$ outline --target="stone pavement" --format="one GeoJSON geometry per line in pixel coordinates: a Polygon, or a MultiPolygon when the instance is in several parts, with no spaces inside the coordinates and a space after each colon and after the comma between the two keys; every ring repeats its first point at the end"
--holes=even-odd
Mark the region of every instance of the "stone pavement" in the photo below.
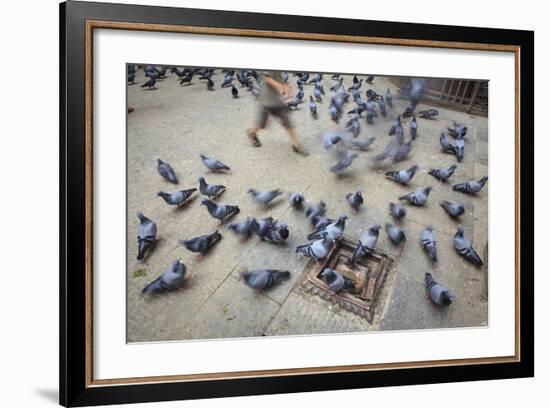
{"type": "MultiPolygon", "coordinates": [[[[138,86],[145,81],[141,69],[136,75],[136,85],[128,86],[128,104],[136,110],[128,115],[127,180],[128,231],[127,236],[127,340],[131,342],[361,331],[442,328],[488,325],[486,272],[469,264],[454,252],[452,238],[459,224],[448,217],[437,203],[442,199],[461,201],[468,205],[461,222],[479,254],[484,257],[488,240],[488,193],[491,183],[475,197],[452,191],[451,184],[487,175],[488,145],[487,119],[440,108],[440,116],[431,121],[418,118],[419,135],[407,160],[394,166],[389,163],[374,164],[370,158],[388,143],[389,122],[405,109],[407,101],[396,101],[387,118],[377,117],[373,126],[361,121],[361,138],[375,136],[376,140],[369,152],[362,153],[345,176],[337,177],[328,170],[330,164],[320,142],[321,132],[343,128],[331,121],[328,112],[328,98],[318,106],[319,119],[312,118],[305,103],[290,116],[310,156],[304,158],[292,152],[284,129],[273,121],[259,134],[263,147],[251,148],[244,131],[254,123],[257,107],[252,95],[239,87],[240,97],[233,100],[229,88],[219,89],[222,77],[218,70],[214,78],[216,90],[207,92],[204,81],[194,80],[191,86],[180,86],[174,75],[157,82],[158,90],[144,90],[138,86]],[[404,193],[425,185],[434,186],[427,205],[422,208],[409,208],[403,225],[409,239],[402,248],[393,247],[382,230],[377,246],[396,260],[381,291],[373,324],[300,289],[309,259],[295,255],[295,246],[307,242],[305,237],[311,230],[304,214],[289,207],[286,197],[288,191],[302,192],[310,204],[323,198],[328,204],[327,215],[334,218],[343,213],[350,215],[345,234],[355,239],[372,224],[392,222],[387,210],[388,203],[404,193]],[[291,234],[287,243],[281,246],[263,242],[255,236],[244,242],[216,222],[200,204],[199,197],[179,210],[169,206],[155,193],[197,187],[200,175],[205,175],[207,182],[226,185],[227,189],[218,202],[239,205],[241,213],[231,221],[241,220],[248,216],[264,218],[269,215],[289,223],[291,234]],[[449,183],[441,183],[426,173],[432,168],[450,166],[456,159],[439,151],[439,132],[456,120],[468,126],[465,157],[449,183]],[[156,297],[144,297],[139,293],[145,285],[165,270],[175,258],[181,259],[187,267],[190,277],[186,289],[156,297]],[[291,279],[265,293],[255,293],[239,279],[242,269],[277,268],[291,271],[291,279]],[[159,240],[153,252],[142,262],[136,261],[137,210],[157,222],[159,240]],[[427,299],[423,280],[426,271],[431,271],[436,279],[454,291],[457,298],[448,309],[435,308],[427,299]],[[218,227],[224,238],[202,261],[178,244],[179,240],[212,233],[218,227]],[[436,234],[439,263],[433,267],[419,244],[420,230],[431,224],[436,234]],[[286,192],[266,211],[254,204],[246,191],[252,187],[262,190],[278,188],[286,192]],[[421,168],[407,188],[384,178],[384,171],[406,168],[415,163],[421,168]],[[216,158],[233,168],[229,174],[207,173],[198,156],[201,152],[216,158]],[[177,187],[164,181],[156,172],[156,158],[161,158],[172,165],[181,181],[177,187]],[[352,214],[345,198],[347,192],[363,190],[365,205],[358,215],[352,214]]],[[[395,88],[386,78],[376,77],[370,87],[382,94],[389,86],[395,94],[395,88]]],[[[312,92],[313,86],[305,85],[305,100],[312,92]]],[[[324,82],[327,91],[332,82],[326,74],[324,82]]],[[[351,77],[345,76],[345,85],[351,85],[351,77]]],[[[417,110],[428,108],[420,103],[417,110]]],[[[408,137],[408,123],[403,124],[408,137]]],[[[353,102],[344,106],[352,110],[353,102]]]]}

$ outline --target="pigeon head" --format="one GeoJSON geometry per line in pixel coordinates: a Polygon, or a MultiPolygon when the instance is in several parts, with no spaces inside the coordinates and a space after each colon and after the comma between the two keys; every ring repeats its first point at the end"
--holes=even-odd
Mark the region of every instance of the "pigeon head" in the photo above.
{"type": "Polygon", "coordinates": [[[373,226],[369,229],[372,231],[376,231],[376,232],[380,230],[381,226],[380,224],[377,224],[373,226]]]}
{"type": "Polygon", "coordinates": [[[319,276],[324,280],[329,282],[333,280],[334,280],[335,273],[333,269],[327,268],[325,268],[320,274],[319,276]]]}
{"type": "Polygon", "coordinates": [[[254,194],[254,195],[258,193],[257,192],[255,189],[251,188],[247,190],[247,193],[254,194]]]}
{"type": "Polygon", "coordinates": [[[479,181],[480,183],[485,184],[488,180],[488,176],[486,176],[482,177],[479,181]]]}
{"type": "Polygon", "coordinates": [[[457,167],[457,165],[454,165],[454,164],[450,166],[448,170],[450,171],[454,171],[457,167]]]}
{"type": "Polygon", "coordinates": [[[416,165],[414,165],[409,168],[409,172],[416,172],[419,168],[419,166],[415,164],[416,165]]]}
{"type": "Polygon", "coordinates": [[[427,196],[430,192],[432,188],[433,187],[429,186],[425,188],[424,191],[427,196]]]}
{"type": "Polygon", "coordinates": [[[457,232],[456,234],[460,236],[463,236],[464,235],[464,231],[463,226],[462,228],[461,226],[457,228],[457,232]]]}
{"type": "Polygon", "coordinates": [[[136,215],[139,220],[142,221],[146,218],[141,211],[137,211],[136,215]]]}
{"type": "Polygon", "coordinates": [[[211,204],[209,203],[211,202],[207,199],[203,199],[200,204],[203,205],[211,204]]]}
{"type": "Polygon", "coordinates": [[[279,229],[279,234],[281,238],[286,240],[289,236],[289,229],[285,226],[279,229]]]}
{"type": "Polygon", "coordinates": [[[159,165],[165,163],[159,158],[157,158],[157,162],[159,165]]]}
{"type": "Polygon", "coordinates": [[[455,297],[454,293],[450,290],[445,290],[447,291],[442,292],[442,301],[443,305],[447,306],[452,303],[452,302],[455,297]]]}

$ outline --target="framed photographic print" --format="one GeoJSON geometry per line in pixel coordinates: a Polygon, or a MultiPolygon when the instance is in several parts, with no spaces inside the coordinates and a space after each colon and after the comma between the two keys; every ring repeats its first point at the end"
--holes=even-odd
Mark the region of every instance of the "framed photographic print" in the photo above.
{"type": "Polygon", "coordinates": [[[522,377],[534,376],[533,321],[533,150],[534,33],[525,31],[80,2],[69,1],[60,5],[61,88],[60,403],[66,406],[94,405],[522,377]]]}

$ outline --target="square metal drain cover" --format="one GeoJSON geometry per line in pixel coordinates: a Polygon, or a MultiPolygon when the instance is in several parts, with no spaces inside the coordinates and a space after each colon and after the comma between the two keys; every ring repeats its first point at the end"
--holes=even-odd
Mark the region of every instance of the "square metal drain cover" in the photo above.
{"type": "Polygon", "coordinates": [[[358,260],[354,269],[347,264],[353,253],[356,243],[345,236],[339,241],[323,263],[318,266],[313,261],[307,266],[312,269],[308,272],[306,280],[302,283],[302,287],[306,292],[317,295],[328,302],[339,305],[345,309],[366,319],[370,324],[373,320],[376,302],[379,296],[380,290],[384,283],[387,274],[393,263],[393,259],[384,252],[377,249],[358,260]],[[355,281],[355,288],[337,293],[331,291],[319,275],[326,267],[337,270],[345,276],[355,281]]]}

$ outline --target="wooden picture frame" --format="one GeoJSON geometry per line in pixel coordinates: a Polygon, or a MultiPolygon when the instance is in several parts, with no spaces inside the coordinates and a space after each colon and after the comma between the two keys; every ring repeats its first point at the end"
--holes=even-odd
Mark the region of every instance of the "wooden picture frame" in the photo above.
{"type": "Polygon", "coordinates": [[[60,220],[60,403],[65,406],[112,404],[312,391],[525,377],[534,376],[534,187],[534,32],[525,31],[281,15],[80,2],[69,1],[60,5],[60,220]],[[308,40],[355,43],[514,52],[516,68],[515,89],[515,147],[516,249],[515,260],[516,282],[516,346],[514,355],[498,357],[382,364],[290,369],[105,380],[94,380],[92,373],[93,335],[92,318],[93,198],[93,131],[92,32],[99,28],[145,31],[308,40]]]}

